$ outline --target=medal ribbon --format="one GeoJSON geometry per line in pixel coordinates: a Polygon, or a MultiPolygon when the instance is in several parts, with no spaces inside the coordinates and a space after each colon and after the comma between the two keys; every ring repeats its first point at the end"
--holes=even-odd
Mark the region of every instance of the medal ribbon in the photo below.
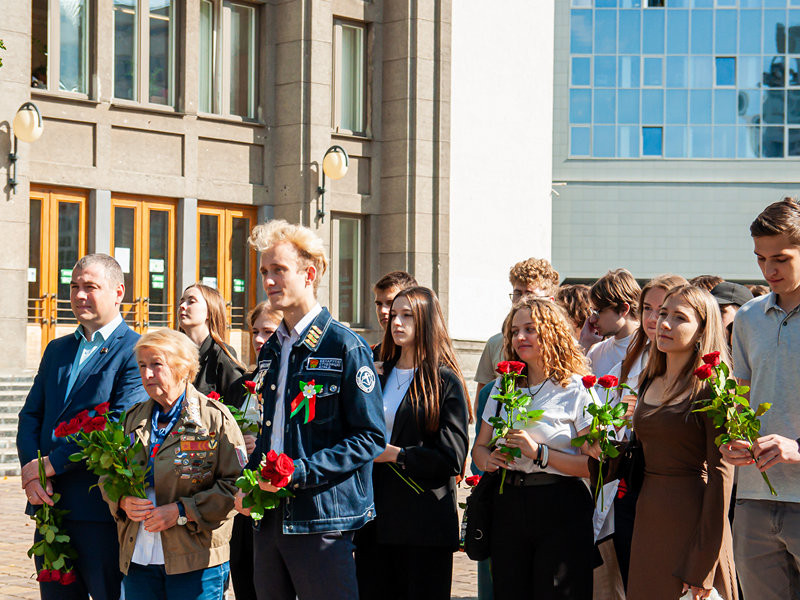
{"type": "Polygon", "coordinates": [[[291,410],[290,417],[294,417],[301,410],[305,409],[304,423],[307,424],[315,419],[315,412],[316,396],[323,390],[323,385],[316,385],[313,379],[307,383],[300,380],[299,385],[301,391],[292,401],[290,406],[291,410]]]}

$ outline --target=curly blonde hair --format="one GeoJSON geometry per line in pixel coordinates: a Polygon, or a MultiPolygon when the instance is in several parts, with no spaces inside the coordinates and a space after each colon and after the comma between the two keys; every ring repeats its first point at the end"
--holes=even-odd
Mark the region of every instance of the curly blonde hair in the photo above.
{"type": "Polygon", "coordinates": [[[517,263],[510,269],[509,276],[509,281],[513,286],[519,283],[527,287],[533,287],[541,289],[547,295],[554,296],[558,287],[559,281],[559,274],[552,266],[549,261],[544,259],[531,258],[517,263]]]}
{"type": "MultiPolygon", "coordinates": [[[[512,308],[503,325],[504,353],[508,360],[521,361],[512,344],[512,324],[515,314],[521,310],[529,310],[536,330],[541,351],[543,370],[547,378],[559,383],[562,387],[566,387],[573,375],[583,376],[590,373],[587,360],[573,335],[570,321],[564,310],[554,302],[546,299],[528,296],[516,303],[512,308]]],[[[525,386],[528,382],[522,382],[525,386]]]]}

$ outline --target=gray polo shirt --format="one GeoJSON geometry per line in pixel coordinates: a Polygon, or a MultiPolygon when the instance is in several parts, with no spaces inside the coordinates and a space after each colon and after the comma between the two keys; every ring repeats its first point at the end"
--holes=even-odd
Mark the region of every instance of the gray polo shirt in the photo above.
{"type": "MultiPolygon", "coordinates": [[[[761,417],[760,435],[776,434],[792,439],[800,438],[800,330],[800,306],[788,314],[776,304],[776,294],[770,293],[747,302],[738,312],[734,321],[732,345],[735,377],[751,381],[750,403],[754,407],[763,402],[772,403],[771,409],[761,417]]],[[[772,497],[758,470],[752,465],[738,469],[738,481],[737,498],[773,500],[800,503],[800,466],[781,463],[766,471],[779,497],[772,497]]]]}

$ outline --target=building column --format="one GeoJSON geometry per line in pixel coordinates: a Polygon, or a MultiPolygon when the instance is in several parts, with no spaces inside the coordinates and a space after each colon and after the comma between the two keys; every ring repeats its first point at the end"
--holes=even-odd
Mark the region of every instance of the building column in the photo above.
{"type": "Polygon", "coordinates": [[[91,190],[89,194],[89,213],[88,236],[87,245],[89,253],[101,253],[111,255],[111,192],[108,190],[91,190]]]}
{"type": "Polygon", "coordinates": [[[197,268],[196,263],[198,220],[198,200],[194,198],[181,198],[178,202],[177,215],[176,272],[175,280],[176,290],[176,298],[180,298],[184,289],[196,281],[197,268]]]}

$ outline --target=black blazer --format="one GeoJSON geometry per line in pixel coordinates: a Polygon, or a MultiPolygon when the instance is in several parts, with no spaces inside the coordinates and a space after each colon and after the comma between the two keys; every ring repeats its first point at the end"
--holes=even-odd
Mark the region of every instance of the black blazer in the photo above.
{"type": "MultiPolygon", "coordinates": [[[[466,393],[457,375],[450,369],[441,366],[440,371],[440,425],[436,433],[429,433],[424,430],[424,411],[420,408],[418,420],[415,415],[409,391],[404,397],[397,410],[389,443],[406,449],[406,466],[401,473],[411,478],[424,489],[425,493],[417,494],[385,463],[375,463],[373,473],[376,513],[374,533],[377,543],[423,546],[446,547],[456,551],[460,534],[457,510],[455,477],[460,474],[468,449],[468,425],[469,417],[466,393]]],[[[385,364],[380,380],[383,387],[394,364],[385,364]]],[[[417,385],[416,376],[411,385],[417,385]]]]}
{"type": "MultiPolygon", "coordinates": [[[[225,396],[232,384],[243,375],[244,369],[234,363],[209,334],[199,349],[199,358],[200,368],[193,384],[200,393],[205,395],[214,390],[223,397],[223,401],[227,402],[225,396]]],[[[226,348],[236,357],[235,350],[226,344],[226,348]]]]}

